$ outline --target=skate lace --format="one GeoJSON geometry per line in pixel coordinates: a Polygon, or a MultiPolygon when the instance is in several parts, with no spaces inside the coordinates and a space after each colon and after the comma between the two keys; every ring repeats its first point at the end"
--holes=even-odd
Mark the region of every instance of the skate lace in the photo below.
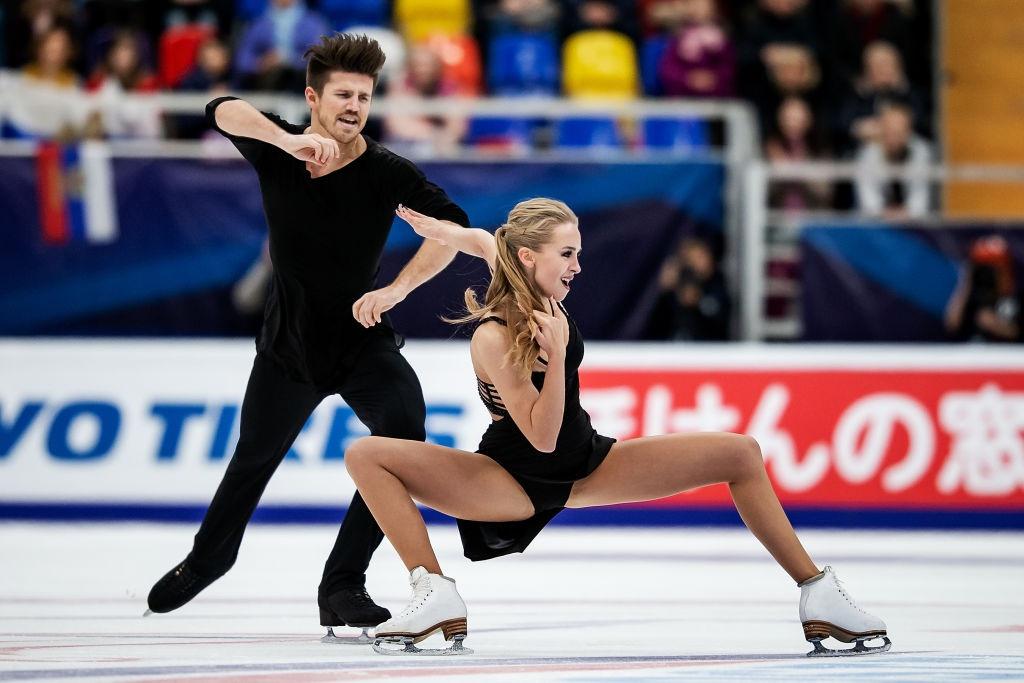
{"type": "Polygon", "coordinates": [[[180,585],[180,592],[186,592],[191,590],[192,588],[201,578],[188,564],[183,562],[176,569],[174,573],[182,582],[180,585]]]}
{"type": "Polygon", "coordinates": [[[428,577],[424,576],[418,581],[412,584],[413,590],[413,596],[411,602],[403,610],[398,618],[406,617],[418,611],[423,605],[429,595],[433,592],[433,588],[428,577]]]}
{"type": "Polygon", "coordinates": [[[831,571],[832,577],[836,586],[840,593],[852,607],[858,611],[867,614],[855,602],[852,597],[848,594],[842,582],[829,566],[827,570],[831,571]]]}
{"type": "Polygon", "coordinates": [[[371,607],[376,608],[377,606],[364,588],[359,589],[351,589],[345,592],[345,599],[351,606],[360,609],[371,607]]]}

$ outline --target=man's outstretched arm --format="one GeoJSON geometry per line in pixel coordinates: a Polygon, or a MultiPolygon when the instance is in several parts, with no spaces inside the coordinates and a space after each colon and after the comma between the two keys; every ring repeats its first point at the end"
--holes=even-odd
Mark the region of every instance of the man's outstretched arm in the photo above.
{"type": "MultiPolygon", "coordinates": [[[[381,322],[382,314],[404,300],[411,292],[445,268],[453,259],[457,252],[457,248],[429,239],[424,241],[420,248],[403,268],[393,282],[386,287],[369,292],[356,301],[352,310],[354,318],[366,328],[381,322]]],[[[460,225],[447,221],[439,221],[444,224],[458,230],[467,230],[460,225]]]]}

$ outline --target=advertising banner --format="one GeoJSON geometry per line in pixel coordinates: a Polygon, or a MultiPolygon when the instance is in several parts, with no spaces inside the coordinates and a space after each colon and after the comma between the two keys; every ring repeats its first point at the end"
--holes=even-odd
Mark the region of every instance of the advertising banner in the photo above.
{"type": "Polygon", "coordinates": [[[1019,225],[958,224],[954,222],[938,225],[807,225],[800,233],[801,312],[804,341],[855,342],[946,342],[980,338],[1007,342],[1024,340],[1020,329],[1024,284],[1019,275],[1024,264],[1024,232],[1019,225]],[[990,308],[1018,329],[997,335],[980,333],[972,319],[951,327],[947,318],[956,290],[973,301],[963,310],[967,317],[978,308],[990,308]],[[995,238],[1001,252],[979,249],[979,242],[995,238]]]}
{"type": "MultiPolygon", "coordinates": [[[[583,403],[598,431],[621,440],[659,434],[710,431],[744,432],[758,440],[777,494],[793,516],[806,523],[1022,527],[1024,518],[1024,357],[1012,351],[961,347],[816,347],[621,345],[590,343],[581,376],[583,403]]],[[[238,342],[113,342],[98,341],[0,343],[0,516],[194,519],[201,515],[219,481],[237,435],[239,404],[254,354],[250,344],[238,342]]],[[[343,465],[346,446],[367,431],[339,397],[331,397],[316,410],[268,487],[261,508],[293,522],[336,517],[355,491],[343,465]]],[[[411,342],[405,353],[421,379],[427,404],[427,434],[432,442],[472,451],[490,418],[477,398],[467,343],[411,342]]],[[[581,521],[684,523],[723,521],[732,504],[724,484],[648,503],[609,509],[581,521]]]]}

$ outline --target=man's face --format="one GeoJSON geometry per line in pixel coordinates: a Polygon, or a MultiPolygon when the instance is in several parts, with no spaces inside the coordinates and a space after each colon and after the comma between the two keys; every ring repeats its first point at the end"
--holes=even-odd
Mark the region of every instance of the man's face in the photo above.
{"type": "Polygon", "coordinates": [[[320,96],[311,88],[307,86],[305,93],[313,117],[331,137],[343,144],[351,143],[359,134],[366,124],[373,92],[373,79],[369,76],[350,72],[334,71],[330,75],[320,96]]]}
{"type": "Polygon", "coordinates": [[[913,124],[912,115],[909,109],[898,107],[886,107],[880,112],[879,119],[881,141],[884,148],[891,151],[899,150],[907,144],[910,138],[913,124]]]}

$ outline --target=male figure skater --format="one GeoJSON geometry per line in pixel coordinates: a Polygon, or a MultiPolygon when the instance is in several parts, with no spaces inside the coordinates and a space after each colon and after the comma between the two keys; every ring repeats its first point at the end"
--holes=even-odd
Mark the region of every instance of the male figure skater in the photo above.
{"type": "MultiPolygon", "coordinates": [[[[468,216],[410,162],[361,135],[385,55],[373,39],[337,33],[309,49],[305,95],[311,111],[311,124],[306,128],[259,111],[240,99],[224,97],[210,101],[206,111],[211,125],[233,142],[258,173],[267,222],[274,274],[254,363],[242,405],[239,442],[186,559],[157,582],[147,598],[152,613],[177,610],[232,567],[247,523],[265,487],[312,411],[328,394],[339,393],[374,435],[424,441],[425,405],[418,379],[399,351],[399,339],[384,314],[450,263],[456,251],[433,240],[427,240],[390,285],[374,290],[380,257],[398,205],[405,205],[460,226],[468,226],[468,216]]],[[[321,625],[371,627],[389,618],[389,611],[376,605],[365,591],[365,570],[383,535],[358,492],[354,497],[326,564],[318,595],[321,625]]]]}

